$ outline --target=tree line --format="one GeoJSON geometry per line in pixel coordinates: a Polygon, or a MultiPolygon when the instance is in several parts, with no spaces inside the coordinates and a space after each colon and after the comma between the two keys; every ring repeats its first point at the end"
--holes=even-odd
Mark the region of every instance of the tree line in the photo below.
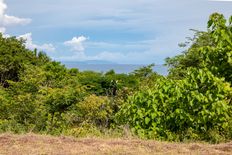
{"type": "Polygon", "coordinates": [[[91,135],[96,136],[104,134],[123,136],[125,135],[125,128],[129,127],[130,134],[143,138],[175,141],[196,140],[201,140],[215,143],[232,139],[232,89],[231,85],[232,81],[232,16],[227,21],[222,14],[214,13],[209,18],[207,31],[200,31],[194,30],[195,35],[180,45],[186,49],[183,53],[172,58],[166,58],[166,64],[169,68],[169,72],[168,76],[163,76],[158,74],[152,70],[153,64],[138,69],[128,74],[118,74],[111,70],[105,73],[89,71],[80,71],[74,68],[69,69],[59,62],[53,61],[44,53],[36,50],[28,50],[24,44],[24,40],[20,40],[15,37],[10,37],[6,38],[0,35],[0,132],[6,132],[23,133],[27,132],[44,133],[56,135],[65,134],[63,135],[82,136],[91,135]]]}

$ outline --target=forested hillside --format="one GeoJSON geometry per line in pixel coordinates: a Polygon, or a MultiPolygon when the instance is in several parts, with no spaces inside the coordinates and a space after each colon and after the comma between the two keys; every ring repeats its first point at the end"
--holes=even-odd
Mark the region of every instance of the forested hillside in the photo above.
{"type": "Polygon", "coordinates": [[[6,38],[0,35],[0,132],[27,133],[25,132],[43,133],[55,135],[70,135],[78,137],[87,135],[100,136],[108,133],[111,136],[125,136],[129,130],[132,135],[147,139],[153,139],[174,141],[197,140],[207,141],[216,143],[223,141],[232,140],[232,24],[232,16],[227,21],[222,14],[214,13],[209,18],[207,32],[195,31],[195,35],[185,44],[181,45],[189,48],[180,55],[165,60],[170,69],[167,77],[159,75],[152,70],[153,65],[146,66],[135,71],[129,74],[117,74],[112,70],[105,73],[99,73],[91,71],[80,71],[77,69],[68,69],[60,63],[52,60],[44,53],[36,50],[32,51],[27,49],[24,44],[24,40],[19,40],[15,37],[10,37],[6,38]]]}

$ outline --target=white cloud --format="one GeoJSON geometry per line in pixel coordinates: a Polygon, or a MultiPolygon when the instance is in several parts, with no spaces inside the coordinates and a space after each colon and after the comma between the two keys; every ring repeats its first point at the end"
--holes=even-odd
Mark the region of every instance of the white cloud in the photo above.
{"type": "Polygon", "coordinates": [[[66,41],[65,40],[64,45],[71,47],[71,50],[78,52],[81,52],[85,50],[84,45],[83,47],[83,43],[88,39],[84,36],[79,36],[81,37],[73,37],[72,40],[66,41]]]}
{"type": "Polygon", "coordinates": [[[159,55],[159,53],[152,51],[150,51],[136,52],[137,51],[124,53],[120,52],[109,52],[105,51],[107,52],[102,52],[96,55],[91,57],[87,56],[86,59],[89,60],[106,60],[123,64],[130,64],[135,63],[139,64],[150,63],[154,63],[156,57],[157,58],[159,55]]]}
{"type": "Polygon", "coordinates": [[[51,44],[44,44],[40,45],[34,44],[32,39],[32,35],[31,33],[27,33],[27,34],[22,35],[17,38],[20,39],[20,38],[26,40],[25,45],[27,48],[32,50],[36,48],[36,49],[49,52],[53,52],[55,51],[55,47],[51,44]]]}
{"type": "Polygon", "coordinates": [[[6,27],[5,26],[19,25],[23,25],[27,24],[31,22],[31,19],[27,18],[21,18],[13,16],[12,16],[5,14],[6,8],[7,10],[7,6],[4,2],[4,0],[0,0],[0,26],[6,27]]]}
{"type": "Polygon", "coordinates": [[[6,8],[7,10],[7,6],[4,2],[4,0],[0,0],[0,33],[2,33],[4,38],[10,37],[10,35],[9,34],[5,34],[6,30],[6,27],[10,26],[19,25],[25,25],[31,22],[31,19],[27,18],[21,18],[13,16],[12,16],[5,14],[6,8]]]}
{"type": "MultiPolygon", "coordinates": [[[[27,18],[21,18],[13,16],[7,15],[5,12],[7,8],[7,6],[4,0],[0,0],[0,33],[4,34],[3,35],[3,37],[10,37],[10,35],[6,34],[5,35],[6,29],[9,26],[21,25],[25,25],[31,22],[31,19],[27,18]]],[[[32,34],[30,33],[25,33],[27,34],[22,35],[16,38],[21,38],[25,40],[25,45],[28,49],[32,49],[32,50],[36,48],[36,49],[44,51],[48,51],[52,52],[56,50],[52,44],[46,44],[38,45],[33,43],[32,38],[32,34]]]]}
{"type": "Polygon", "coordinates": [[[57,60],[64,61],[79,61],[96,60],[104,60],[115,61],[115,62],[120,59],[125,57],[124,56],[124,55],[120,53],[106,52],[102,52],[98,54],[92,56],[88,55],[84,52],[76,52],[74,55],[70,56],[64,56],[57,58],[57,60]]]}
{"type": "MultiPolygon", "coordinates": [[[[4,0],[0,0],[0,33],[4,34],[3,35],[3,37],[10,37],[10,35],[6,34],[5,35],[6,29],[9,26],[21,25],[25,25],[31,22],[31,19],[27,18],[21,18],[13,16],[7,15],[5,12],[7,8],[7,6],[4,0]]],[[[55,49],[53,45],[51,44],[46,44],[38,45],[33,43],[32,39],[32,35],[31,33],[27,33],[23,35],[22,35],[16,38],[21,38],[25,40],[25,46],[29,49],[35,49],[35,48],[39,50],[51,52],[55,51],[55,49]]]]}
{"type": "Polygon", "coordinates": [[[57,58],[56,59],[56,60],[61,61],[78,61],[97,60],[101,60],[115,62],[123,64],[141,64],[148,63],[146,64],[153,63],[154,63],[155,57],[156,59],[159,55],[158,53],[150,51],[138,52],[131,52],[127,53],[117,52],[113,52],[103,51],[105,52],[101,52],[94,55],[88,55],[84,52],[78,52],[71,56],[64,56],[57,58]]]}
{"type": "Polygon", "coordinates": [[[56,57],[55,59],[61,61],[76,61],[99,60],[105,60],[119,63],[124,64],[148,64],[153,63],[162,64],[164,59],[169,56],[173,56],[177,54],[181,49],[179,49],[178,44],[174,43],[167,46],[167,42],[172,42],[170,41],[176,38],[174,37],[173,39],[172,35],[168,37],[162,37],[158,39],[150,40],[143,40],[128,42],[115,43],[107,42],[99,42],[89,41],[85,43],[86,51],[81,51],[72,53],[72,54],[73,55],[56,57]],[[170,46],[173,49],[175,50],[170,50],[170,46]]]}
{"type": "Polygon", "coordinates": [[[6,30],[6,28],[4,27],[0,27],[0,33],[2,33],[3,37],[7,38],[11,36],[7,34],[5,34],[6,30]]]}
{"type": "Polygon", "coordinates": [[[0,27],[0,33],[3,33],[4,34],[6,30],[6,28],[4,27],[0,27]]]}
{"type": "Polygon", "coordinates": [[[5,26],[18,25],[25,25],[31,22],[31,19],[25,18],[19,18],[14,16],[4,15],[2,19],[0,20],[2,20],[2,24],[5,26]]]}

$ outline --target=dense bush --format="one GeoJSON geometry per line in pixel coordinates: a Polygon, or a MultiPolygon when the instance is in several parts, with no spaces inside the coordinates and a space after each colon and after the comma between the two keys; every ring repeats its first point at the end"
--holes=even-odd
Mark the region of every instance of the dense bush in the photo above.
{"type": "Polygon", "coordinates": [[[98,126],[107,127],[109,123],[110,118],[112,115],[112,110],[111,106],[110,101],[107,97],[92,95],[85,97],[83,101],[82,101],[76,105],[77,117],[78,118],[80,123],[84,123],[82,122],[93,124],[98,126]]]}
{"type": "Polygon", "coordinates": [[[185,137],[184,133],[190,130],[196,134],[199,139],[207,139],[209,131],[213,130],[221,132],[221,133],[229,131],[230,124],[227,123],[231,120],[232,101],[231,103],[232,95],[232,89],[229,83],[224,82],[224,80],[216,77],[210,72],[207,70],[202,70],[190,69],[188,72],[189,76],[183,80],[179,80],[160,79],[155,87],[149,90],[139,92],[129,98],[126,104],[124,104],[121,110],[118,114],[118,120],[125,124],[128,123],[136,134],[142,137],[168,139],[174,137],[181,140],[185,137]]]}
{"type": "Polygon", "coordinates": [[[230,139],[232,126],[230,124],[232,120],[231,112],[232,104],[232,90],[231,86],[232,68],[232,53],[231,55],[232,47],[232,16],[229,20],[228,25],[226,25],[226,21],[223,15],[215,13],[210,16],[208,24],[209,32],[201,32],[197,31],[197,33],[190,48],[183,54],[175,57],[167,59],[167,64],[171,67],[169,77],[157,79],[154,85],[150,86],[148,90],[144,89],[133,95],[132,95],[122,107],[121,111],[117,114],[118,118],[118,121],[124,124],[129,124],[133,131],[141,137],[152,138],[157,138],[175,140],[192,139],[218,141],[222,139],[230,139]],[[214,140],[213,135],[219,137],[214,140]]]}

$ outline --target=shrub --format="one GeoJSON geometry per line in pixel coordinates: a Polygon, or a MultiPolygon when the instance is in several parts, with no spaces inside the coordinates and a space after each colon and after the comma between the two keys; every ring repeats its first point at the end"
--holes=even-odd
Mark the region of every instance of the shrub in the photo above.
{"type": "Polygon", "coordinates": [[[214,130],[222,132],[228,130],[230,125],[228,123],[231,119],[231,98],[232,90],[229,83],[225,83],[223,79],[219,79],[206,69],[202,70],[193,69],[189,69],[187,78],[180,80],[160,79],[155,87],[149,90],[139,92],[128,98],[127,102],[122,107],[120,111],[117,115],[117,118],[120,123],[129,124],[133,131],[141,137],[149,138],[174,139],[169,136],[175,137],[174,135],[183,136],[178,138],[182,141],[185,132],[191,129],[194,134],[202,134],[202,139],[206,139],[209,130],[214,130]]]}
{"type": "Polygon", "coordinates": [[[111,105],[109,100],[107,97],[92,95],[86,97],[85,98],[82,102],[78,103],[77,102],[76,112],[75,110],[76,116],[77,118],[80,123],[86,122],[94,124],[98,126],[100,126],[107,127],[109,124],[109,120],[111,116],[112,112],[111,105]]]}

